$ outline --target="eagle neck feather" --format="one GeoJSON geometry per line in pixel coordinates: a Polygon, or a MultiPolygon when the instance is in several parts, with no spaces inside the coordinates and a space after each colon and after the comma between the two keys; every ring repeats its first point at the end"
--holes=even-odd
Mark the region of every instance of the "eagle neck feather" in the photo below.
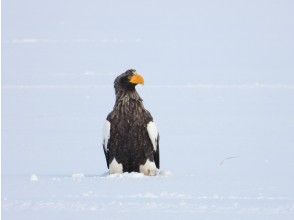
{"type": "Polygon", "coordinates": [[[138,103],[142,103],[142,99],[141,98],[137,92],[136,90],[131,90],[133,91],[120,91],[116,93],[116,101],[115,106],[128,104],[131,101],[137,101],[138,103]]]}

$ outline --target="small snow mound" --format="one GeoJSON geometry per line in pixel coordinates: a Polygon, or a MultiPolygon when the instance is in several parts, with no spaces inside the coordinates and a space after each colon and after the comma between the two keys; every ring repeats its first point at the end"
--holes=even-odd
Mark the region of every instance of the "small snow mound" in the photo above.
{"type": "Polygon", "coordinates": [[[108,178],[143,178],[144,176],[144,174],[135,172],[130,172],[132,173],[124,172],[126,173],[118,174],[111,174],[105,177],[108,178]]]}
{"type": "Polygon", "coordinates": [[[32,174],[30,178],[30,181],[35,182],[37,182],[39,180],[37,175],[36,174],[32,174]]]}
{"type": "Polygon", "coordinates": [[[72,179],[75,181],[79,181],[86,176],[82,173],[75,173],[77,174],[72,174],[72,179]]]}
{"type": "Polygon", "coordinates": [[[109,176],[109,172],[107,172],[109,171],[105,172],[99,175],[99,177],[104,178],[108,176],[109,176]]]}
{"type": "MultiPolygon", "coordinates": [[[[151,178],[155,176],[146,176],[142,173],[136,172],[130,172],[132,173],[125,172],[121,174],[109,174],[109,172],[106,172],[102,174],[101,173],[100,177],[105,178],[142,178],[149,177],[151,178]]],[[[160,177],[167,177],[172,175],[171,171],[166,171],[160,170],[162,171],[157,170],[155,177],[157,176],[160,177]]]]}
{"type": "Polygon", "coordinates": [[[137,194],[130,196],[132,198],[143,198],[154,199],[159,197],[155,194],[148,192],[144,194],[141,194],[143,193],[137,194]]]}
{"type": "Polygon", "coordinates": [[[129,173],[125,173],[126,177],[133,178],[141,178],[145,176],[143,173],[133,172],[129,173]]]}
{"type": "Polygon", "coordinates": [[[61,179],[57,177],[52,177],[51,180],[54,181],[60,181],[61,179]]]}
{"type": "Polygon", "coordinates": [[[166,171],[162,170],[157,174],[160,176],[169,177],[167,176],[172,176],[172,172],[167,170],[166,171]]]}

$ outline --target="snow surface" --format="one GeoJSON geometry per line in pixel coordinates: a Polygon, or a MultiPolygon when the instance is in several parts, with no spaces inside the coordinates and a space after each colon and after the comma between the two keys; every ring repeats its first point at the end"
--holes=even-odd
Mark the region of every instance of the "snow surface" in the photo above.
{"type": "Polygon", "coordinates": [[[146,177],[139,173],[108,175],[101,142],[101,126],[104,122],[104,118],[113,103],[113,90],[111,86],[98,88],[52,89],[44,88],[4,89],[4,101],[3,158],[2,207],[4,219],[82,219],[137,219],[139,214],[141,219],[156,218],[176,219],[180,218],[193,219],[197,217],[204,219],[290,219],[294,218],[293,129],[294,120],[292,116],[293,111],[294,89],[252,88],[207,88],[181,87],[177,88],[145,87],[140,89],[143,99],[159,123],[161,134],[161,160],[162,172],[156,177],[146,177]],[[38,181],[32,181],[31,173],[38,175],[38,181]],[[163,98],[167,104],[161,106],[163,98]]]}
{"type": "Polygon", "coordinates": [[[30,180],[34,182],[38,181],[38,176],[34,174],[32,174],[30,178],[30,180]]]}
{"type": "Polygon", "coordinates": [[[3,220],[60,219],[228,219],[252,220],[294,219],[294,101],[294,56],[293,1],[213,1],[154,1],[76,1],[66,2],[54,0],[49,1],[27,0],[3,0],[2,5],[2,215],[3,220]],[[114,103],[113,81],[115,76],[128,68],[134,68],[144,76],[145,85],[137,88],[144,101],[144,105],[152,113],[160,134],[161,171],[154,177],[147,177],[139,173],[108,175],[102,145],[101,128],[114,103]]]}

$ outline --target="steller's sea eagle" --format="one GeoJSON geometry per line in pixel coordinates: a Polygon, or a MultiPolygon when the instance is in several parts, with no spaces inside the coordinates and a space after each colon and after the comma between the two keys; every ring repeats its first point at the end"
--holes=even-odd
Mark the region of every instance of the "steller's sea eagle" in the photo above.
{"type": "Polygon", "coordinates": [[[112,112],[108,114],[104,127],[103,148],[105,154],[107,166],[110,174],[128,172],[139,172],[151,176],[156,175],[157,169],[160,169],[159,152],[159,135],[156,126],[150,113],[143,107],[143,101],[140,97],[135,88],[136,84],[144,84],[144,80],[142,76],[137,73],[133,68],[120,75],[115,79],[114,84],[116,99],[114,107],[112,112]]]}

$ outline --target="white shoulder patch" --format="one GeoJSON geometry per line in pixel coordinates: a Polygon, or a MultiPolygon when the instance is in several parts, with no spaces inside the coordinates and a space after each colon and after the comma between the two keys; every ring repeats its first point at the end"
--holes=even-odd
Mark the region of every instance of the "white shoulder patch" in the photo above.
{"type": "Polygon", "coordinates": [[[108,152],[107,144],[108,146],[108,141],[110,137],[110,129],[111,125],[109,121],[107,120],[106,120],[103,131],[104,132],[103,137],[103,146],[106,152],[107,150],[108,152]]]}
{"type": "Polygon", "coordinates": [[[152,121],[151,121],[147,124],[147,128],[148,134],[149,136],[153,145],[154,150],[156,151],[157,149],[157,144],[158,134],[159,136],[157,128],[154,122],[152,121]]]}

